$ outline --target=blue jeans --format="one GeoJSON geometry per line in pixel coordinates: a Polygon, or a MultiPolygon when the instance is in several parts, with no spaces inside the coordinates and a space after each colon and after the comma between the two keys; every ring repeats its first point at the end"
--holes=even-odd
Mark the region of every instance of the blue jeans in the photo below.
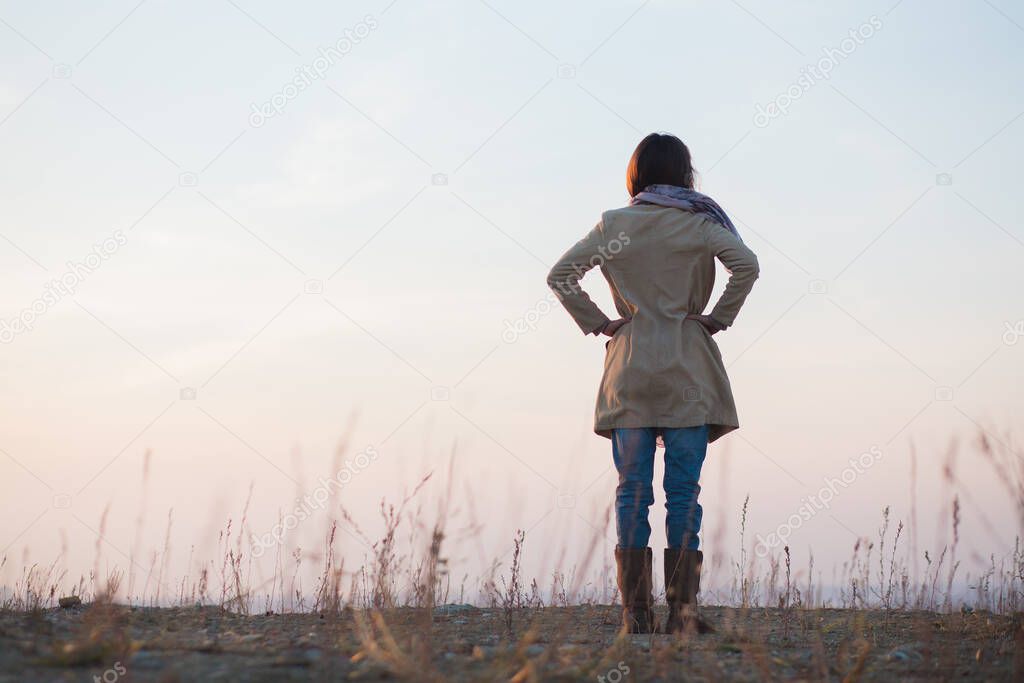
{"type": "Polygon", "coordinates": [[[651,530],[648,518],[649,508],[654,501],[653,490],[653,470],[657,436],[661,435],[665,446],[665,472],[663,484],[666,495],[666,534],[669,547],[696,550],[699,546],[698,534],[702,519],[702,508],[698,502],[700,473],[707,449],[709,427],[704,425],[697,427],[672,429],[668,428],[630,428],[613,430],[612,440],[614,461],[619,477],[616,493],[616,523],[618,546],[622,548],[643,548],[648,546],[651,530]]]}

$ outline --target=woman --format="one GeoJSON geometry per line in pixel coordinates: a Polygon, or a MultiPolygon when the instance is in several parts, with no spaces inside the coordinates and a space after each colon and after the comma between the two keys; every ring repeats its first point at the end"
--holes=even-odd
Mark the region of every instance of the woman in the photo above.
{"type": "Polygon", "coordinates": [[[610,337],[596,407],[595,432],[610,439],[619,479],[616,491],[617,573],[623,608],[623,627],[636,634],[658,631],[652,615],[652,558],[648,512],[653,500],[653,465],[658,437],[665,446],[666,529],[668,546],[664,554],[666,598],[669,605],[668,632],[711,630],[697,615],[696,606],[702,561],[698,535],[703,511],[698,502],[700,472],[709,443],[739,426],[726,369],[712,336],[732,325],[760,270],[754,253],[744,245],[726,214],[709,198],[693,190],[694,172],[688,147],[673,135],[651,134],[639,143],[629,163],[626,184],[632,198],[629,206],[605,212],[595,228],[560,258],[548,275],[548,283],[584,333],[610,337]],[[580,277],[598,265],[610,287],[618,318],[610,320],[579,286],[580,277]],[[731,272],[728,283],[710,314],[704,314],[715,280],[715,257],[731,272]]]}

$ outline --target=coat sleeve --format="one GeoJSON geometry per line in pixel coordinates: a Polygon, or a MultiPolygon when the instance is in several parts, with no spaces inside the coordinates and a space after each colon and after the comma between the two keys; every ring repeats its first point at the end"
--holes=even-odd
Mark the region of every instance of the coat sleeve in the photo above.
{"type": "Polygon", "coordinates": [[[709,316],[728,327],[732,325],[741,307],[759,275],[759,265],[756,256],[739,238],[726,228],[709,220],[707,226],[708,233],[707,241],[712,254],[721,261],[730,274],[726,287],[709,316]]]}
{"type": "Polygon", "coordinates": [[[603,262],[603,224],[599,222],[586,236],[567,251],[551,269],[547,277],[547,283],[577,324],[585,334],[594,333],[605,325],[610,320],[582,289],[579,282],[585,273],[603,262]]]}

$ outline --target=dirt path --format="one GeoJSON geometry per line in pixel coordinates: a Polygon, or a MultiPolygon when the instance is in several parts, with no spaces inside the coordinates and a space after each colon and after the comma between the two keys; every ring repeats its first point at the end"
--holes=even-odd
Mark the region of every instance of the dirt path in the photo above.
{"type": "Polygon", "coordinates": [[[947,615],[907,612],[706,608],[703,613],[718,626],[718,633],[688,639],[668,636],[618,636],[616,608],[604,606],[535,609],[507,612],[458,606],[433,611],[400,609],[377,613],[345,611],[332,615],[238,615],[216,608],[168,609],[87,606],[26,613],[0,613],[0,681],[266,681],[337,680],[559,681],[726,680],[747,681],[772,680],[1024,680],[1024,633],[1018,620],[979,613],[947,615]],[[509,637],[509,618],[515,638],[509,637]]]}

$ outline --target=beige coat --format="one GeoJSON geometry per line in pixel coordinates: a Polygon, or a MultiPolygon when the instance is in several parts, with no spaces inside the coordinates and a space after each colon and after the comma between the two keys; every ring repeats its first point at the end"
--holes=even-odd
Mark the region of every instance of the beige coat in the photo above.
{"type": "Polygon", "coordinates": [[[730,327],[759,274],[757,258],[736,236],[704,215],[655,205],[637,205],[605,212],[595,229],[564,254],[548,275],[548,283],[584,333],[590,333],[610,320],[578,285],[583,274],[597,265],[608,282],[619,317],[632,319],[618,330],[607,344],[606,358],[596,406],[595,432],[609,438],[614,428],[662,427],[679,428],[709,424],[711,442],[739,426],[729,380],[717,344],[702,324],[686,316],[704,312],[714,288],[716,256],[731,273],[726,289],[709,315],[730,327]]]}

